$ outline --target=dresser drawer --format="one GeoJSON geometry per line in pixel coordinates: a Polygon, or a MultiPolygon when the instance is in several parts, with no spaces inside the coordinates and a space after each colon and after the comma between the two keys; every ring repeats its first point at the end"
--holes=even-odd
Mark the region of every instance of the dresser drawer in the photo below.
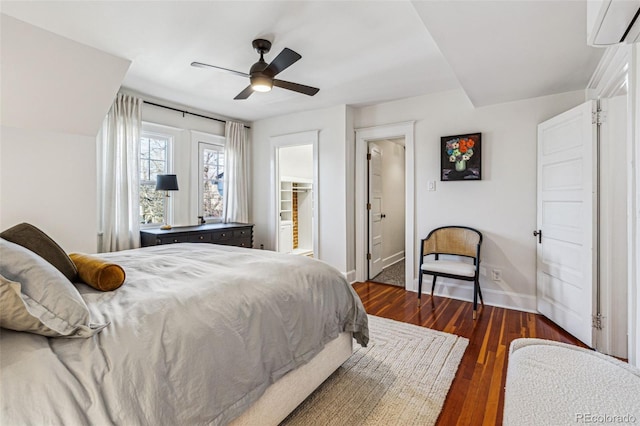
{"type": "Polygon", "coordinates": [[[252,235],[252,231],[251,228],[244,228],[246,229],[234,230],[233,233],[234,239],[247,239],[245,238],[251,239],[252,235]]]}
{"type": "Polygon", "coordinates": [[[233,239],[233,232],[235,231],[229,230],[224,230],[226,231],[221,231],[213,232],[211,235],[211,241],[214,243],[223,243],[225,242],[233,239]]]}
{"type": "Polygon", "coordinates": [[[189,242],[189,236],[187,235],[170,235],[172,236],[167,236],[159,238],[160,244],[161,244],[184,243],[189,242]]]}
{"type": "Polygon", "coordinates": [[[199,233],[201,234],[190,235],[188,238],[189,242],[196,243],[211,243],[212,239],[211,240],[212,234],[210,233],[199,233]]]}
{"type": "Polygon", "coordinates": [[[239,247],[252,248],[252,240],[249,236],[249,238],[245,238],[238,240],[235,241],[234,245],[239,247]]]}

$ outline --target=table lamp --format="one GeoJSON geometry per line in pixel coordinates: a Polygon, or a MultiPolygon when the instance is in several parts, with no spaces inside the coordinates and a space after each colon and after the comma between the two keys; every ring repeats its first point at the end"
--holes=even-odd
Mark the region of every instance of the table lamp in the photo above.
{"type": "MultiPolygon", "coordinates": [[[[176,191],[179,189],[178,186],[177,178],[175,174],[163,174],[165,175],[158,174],[156,182],[156,191],[165,191],[166,195],[167,201],[170,196],[168,191],[176,191]]],[[[159,229],[167,230],[171,229],[171,225],[168,224],[167,217],[167,202],[165,202],[165,210],[164,214],[165,224],[159,229]]]]}

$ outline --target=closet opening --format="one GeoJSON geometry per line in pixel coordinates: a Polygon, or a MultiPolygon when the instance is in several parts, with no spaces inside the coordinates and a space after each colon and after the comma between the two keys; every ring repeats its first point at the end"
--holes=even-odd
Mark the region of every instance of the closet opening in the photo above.
{"type": "Polygon", "coordinates": [[[314,226],[315,216],[314,193],[318,190],[314,186],[314,153],[312,144],[290,146],[282,146],[277,148],[277,185],[278,207],[277,225],[278,238],[277,251],[292,254],[316,257],[314,239],[314,226]]]}

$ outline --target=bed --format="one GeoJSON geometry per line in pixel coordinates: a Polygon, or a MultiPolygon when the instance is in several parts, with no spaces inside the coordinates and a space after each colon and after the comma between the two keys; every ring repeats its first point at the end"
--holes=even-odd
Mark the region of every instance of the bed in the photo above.
{"type": "Polygon", "coordinates": [[[0,333],[0,421],[4,424],[173,424],[277,424],[350,355],[353,339],[365,346],[368,340],[367,317],[358,296],[338,271],[318,260],[266,251],[204,244],[175,244],[103,254],[101,259],[121,265],[126,272],[126,282],[116,291],[102,292],[83,284],[75,284],[90,313],[93,336],[85,338],[47,337],[27,332],[2,329],[0,333]]]}

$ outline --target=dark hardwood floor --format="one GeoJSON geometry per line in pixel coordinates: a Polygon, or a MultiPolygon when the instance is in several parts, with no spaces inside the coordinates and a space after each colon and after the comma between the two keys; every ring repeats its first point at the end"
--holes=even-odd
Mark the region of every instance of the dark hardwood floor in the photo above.
{"type": "Polygon", "coordinates": [[[472,320],[472,303],[438,297],[431,298],[423,294],[421,308],[417,307],[417,294],[394,286],[369,282],[353,284],[362,301],[366,310],[370,314],[430,328],[458,335],[469,339],[469,343],[438,420],[437,425],[500,425],[502,420],[508,351],[511,340],[522,337],[535,337],[585,346],[559,327],[540,315],[489,306],[479,307],[477,320],[472,320]]]}

